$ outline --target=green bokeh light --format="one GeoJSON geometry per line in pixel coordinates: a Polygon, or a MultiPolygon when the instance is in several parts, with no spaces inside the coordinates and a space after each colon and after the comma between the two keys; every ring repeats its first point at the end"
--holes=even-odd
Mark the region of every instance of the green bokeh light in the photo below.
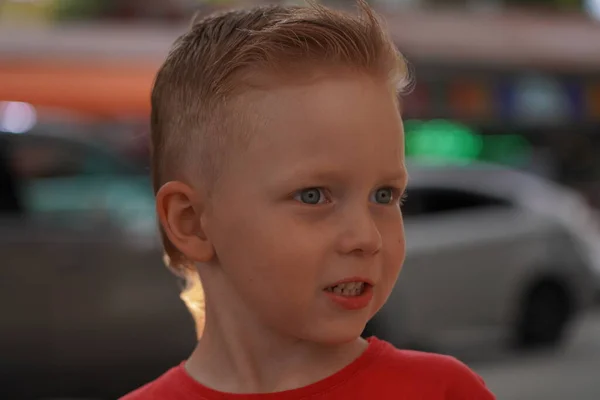
{"type": "Polygon", "coordinates": [[[440,164],[453,163],[464,164],[479,160],[512,165],[518,165],[531,154],[531,146],[525,138],[515,134],[483,136],[471,128],[460,123],[447,120],[433,120],[429,121],[407,120],[405,124],[406,152],[409,157],[430,163],[440,164]]]}

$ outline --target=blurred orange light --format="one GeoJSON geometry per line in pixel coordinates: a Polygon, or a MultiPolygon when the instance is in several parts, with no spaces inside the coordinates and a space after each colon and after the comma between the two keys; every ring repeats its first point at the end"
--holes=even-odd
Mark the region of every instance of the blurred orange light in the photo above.
{"type": "Polygon", "coordinates": [[[455,117],[462,118],[489,118],[492,110],[492,97],[489,89],[483,83],[466,81],[461,81],[450,84],[448,95],[449,99],[449,107],[455,117]]]}
{"type": "Polygon", "coordinates": [[[591,119],[600,120],[600,82],[590,85],[587,91],[588,114],[591,119]]]}
{"type": "Polygon", "coordinates": [[[0,100],[7,100],[25,102],[35,106],[62,109],[92,117],[109,118],[145,117],[149,115],[150,107],[150,95],[152,84],[157,66],[142,64],[107,63],[98,65],[84,62],[26,62],[12,61],[0,63],[0,100]]]}

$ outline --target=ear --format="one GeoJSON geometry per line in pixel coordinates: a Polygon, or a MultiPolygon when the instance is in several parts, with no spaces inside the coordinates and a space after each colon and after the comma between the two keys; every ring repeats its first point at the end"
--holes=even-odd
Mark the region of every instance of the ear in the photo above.
{"type": "Polygon", "coordinates": [[[203,215],[206,209],[206,200],[189,186],[179,181],[173,181],[167,183],[160,188],[156,195],[156,208],[159,219],[165,233],[172,244],[190,261],[204,263],[212,260],[215,255],[213,245],[205,233],[202,225],[203,215]]]}

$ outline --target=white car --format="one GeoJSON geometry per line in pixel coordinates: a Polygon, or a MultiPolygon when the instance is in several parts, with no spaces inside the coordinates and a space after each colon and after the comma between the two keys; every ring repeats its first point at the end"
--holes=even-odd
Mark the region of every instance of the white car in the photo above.
{"type": "Polygon", "coordinates": [[[388,302],[369,324],[365,334],[375,334],[400,346],[407,345],[429,348],[461,348],[465,344],[495,340],[526,346],[551,345],[559,343],[577,312],[590,305],[597,290],[600,272],[600,234],[592,219],[590,208],[574,192],[532,175],[486,164],[472,164],[468,166],[438,167],[409,164],[410,181],[407,200],[403,210],[407,243],[407,257],[398,282],[388,302]]]}

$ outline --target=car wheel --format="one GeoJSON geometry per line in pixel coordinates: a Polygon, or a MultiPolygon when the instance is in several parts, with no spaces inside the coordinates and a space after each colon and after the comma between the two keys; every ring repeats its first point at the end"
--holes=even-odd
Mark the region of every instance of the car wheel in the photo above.
{"type": "Polygon", "coordinates": [[[572,313],[571,301],[568,292],[561,284],[551,281],[547,281],[534,286],[529,292],[525,299],[522,311],[517,327],[517,338],[516,343],[518,348],[531,348],[550,347],[558,345],[563,338],[572,313]]]}

